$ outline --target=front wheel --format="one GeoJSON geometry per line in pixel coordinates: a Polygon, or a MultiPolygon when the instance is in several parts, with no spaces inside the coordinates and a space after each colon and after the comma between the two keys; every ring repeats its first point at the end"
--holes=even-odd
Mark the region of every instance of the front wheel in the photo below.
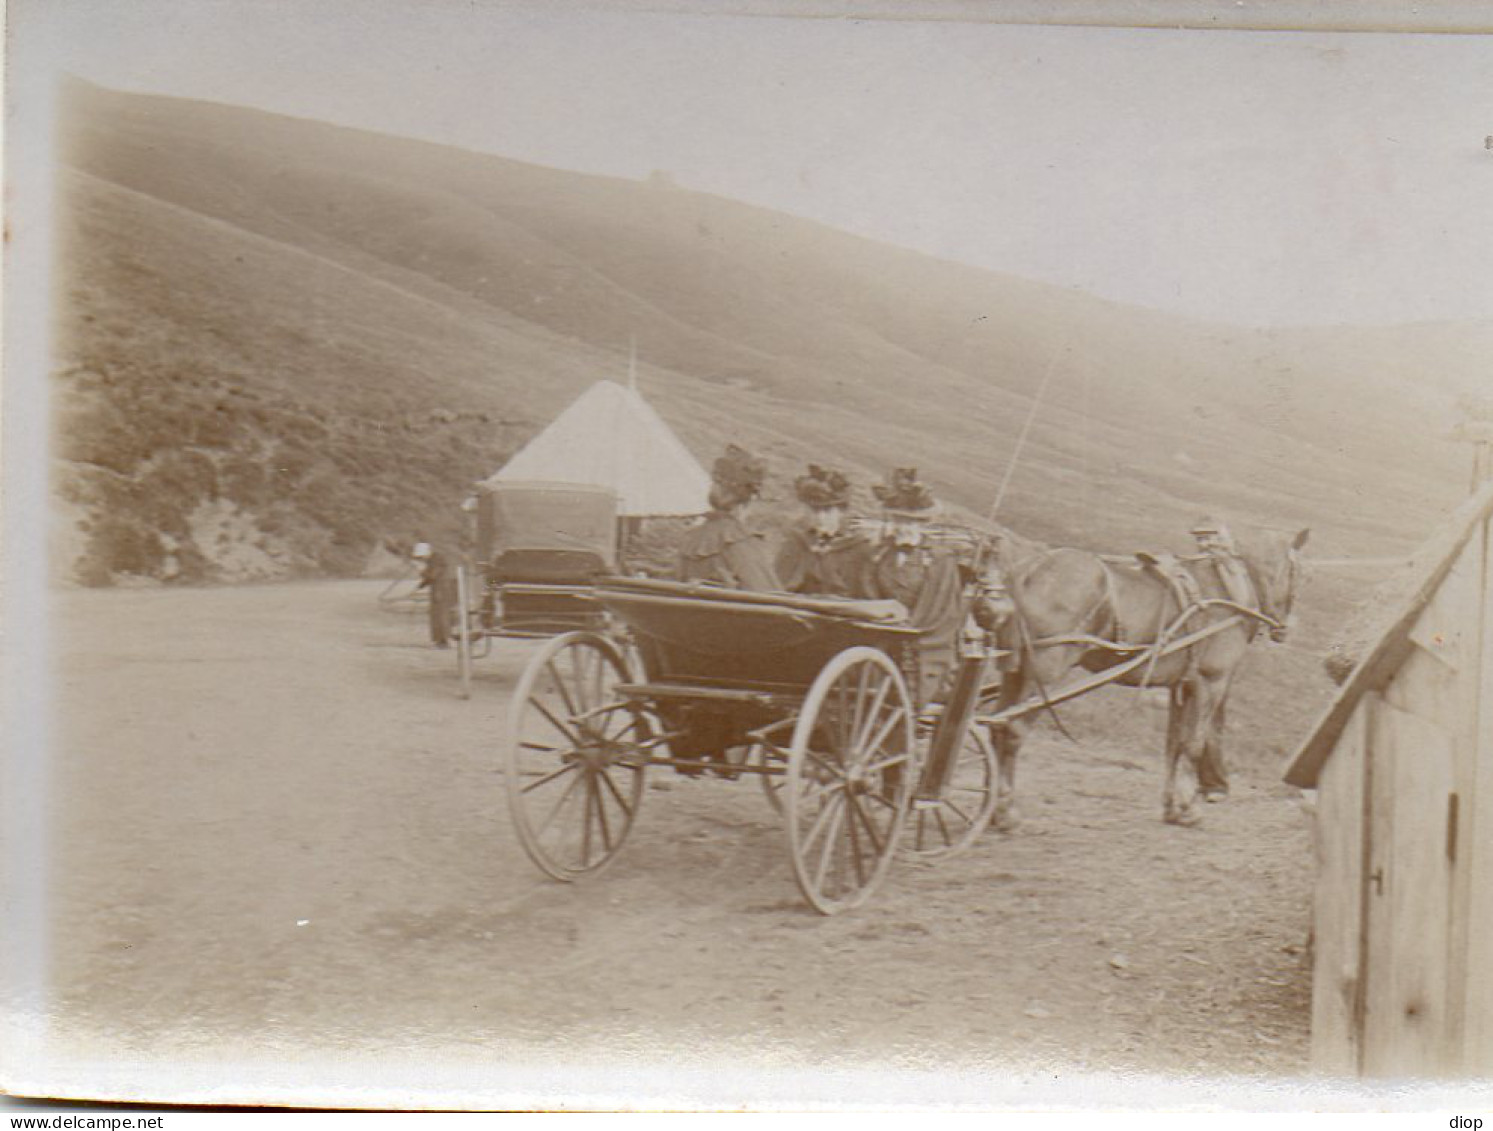
{"type": "Polygon", "coordinates": [[[810,688],[794,728],[781,794],[790,855],[796,880],[807,901],[822,914],[833,914],[864,903],[884,877],[903,829],[918,770],[911,698],[899,669],[885,653],[869,647],[853,647],[835,656],[821,671],[810,688]]]}
{"type": "Polygon", "coordinates": [[[626,659],[613,641],[596,633],[574,632],[549,640],[527,665],[510,704],[506,756],[507,797],[520,841],[533,863],[550,876],[566,882],[600,870],[615,857],[633,826],[643,795],[645,771],[652,745],[650,725],[641,711],[615,688],[630,679],[626,659]]]}
{"type": "Polygon", "coordinates": [[[957,753],[947,784],[936,801],[915,801],[909,819],[908,840],[904,847],[913,855],[925,859],[945,858],[963,851],[975,843],[991,821],[997,804],[997,761],[992,745],[982,730],[970,726],[957,753]]]}

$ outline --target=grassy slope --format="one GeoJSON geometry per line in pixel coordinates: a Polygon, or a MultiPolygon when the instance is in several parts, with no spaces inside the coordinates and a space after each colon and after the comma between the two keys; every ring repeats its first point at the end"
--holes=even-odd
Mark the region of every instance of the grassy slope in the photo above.
{"type": "Polygon", "coordinates": [[[597,376],[618,375],[629,335],[638,336],[644,389],[702,459],[732,437],[769,455],[778,501],[803,458],[837,460],[866,481],[890,463],[917,463],[956,505],[986,509],[1043,373],[1053,377],[1001,517],[1044,540],[1109,548],[1172,542],[1199,506],[1262,522],[1315,524],[1323,553],[1396,553],[1414,542],[1461,489],[1460,453],[1442,443],[1452,392],[1476,378],[1493,342],[1487,327],[1419,326],[1366,331],[1252,331],[1193,323],[902,251],[793,218],[687,191],[581,175],[246,110],[76,88],[71,94],[65,348],[65,489],[97,514],[87,571],[97,581],[118,570],[156,571],[173,545],[186,576],[213,577],[215,554],[197,542],[263,533],[271,570],[346,572],[360,567],[380,541],[452,529],[460,494],[597,376]],[[216,493],[243,514],[234,531],[187,518],[216,493]]]}

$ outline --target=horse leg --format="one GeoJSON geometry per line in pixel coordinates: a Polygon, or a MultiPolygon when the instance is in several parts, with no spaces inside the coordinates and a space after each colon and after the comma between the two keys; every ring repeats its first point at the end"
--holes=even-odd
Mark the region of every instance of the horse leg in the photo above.
{"type": "Polygon", "coordinates": [[[1163,806],[1163,820],[1168,823],[1181,824],[1183,809],[1178,803],[1177,794],[1178,763],[1182,748],[1183,719],[1192,698],[1192,686],[1190,681],[1185,680],[1175,683],[1170,689],[1164,757],[1163,806]]]}
{"type": "Polygon", "coordinates": [[[997,800],[990,827],[999,832],[1012,832],[1020,823],[1021,819],[1015,796],[1015,773],[1018,752],[1026,729],[1026,723],[1015,720],[989,725],[988,733],[997,756],[997,800]]]}
{"type": "Polygon", "coordinates": [[[1167,790],[1164,805],[1164,821],[1190,827],[1202,822],[1194,807],[1200,794],[1204,748],[1227,690],[1228,679],[1202,674],[1185,681],[1186,691],[1183,695],[1180,710],[1176,711],[1176,729],[1169,737],[1167,790]],[[1191,788],[1184,797],[1178,787],[1178,770],[1191,776],[1191,788]]]}
{"type": "Polygon", "coordinates": [[[1194,827],[1202,822],[1195,808],[1197,793],[1197,764],[1207,723],[1204,711],[1206,695],[1203,682],[1190,677],[1173,686],[1168,721],[1165,777],[1163,795],[1163,821],[1185,827],[1194,827]]]}
{"type": "Polygon", "coordinates": [[[1222,737],[1224,728],[1227,697],[1226,686],[1209,721],[1198,767],[1198,783],[1205,800],[1212,802],[1221,801],[1228,795],[1229,787],[1227,768],[1222,749],[1222,737]]]}
{"type": "MultiPolygon", "coordinates": [[[[1001,832],[1011,832],[1022,822],[1016,801],[1015,776],[1018,752],[1036,714],[1031,713],[988,727],[989,735],[996,752],[998,773],[996,806],[991,826],[1001,832]]],[[[997,706],[999,711],[1024,701],[1029,697],[1056,688],[1059,682],[1076,664],[1079,651],[1069,647],[1057,647],[1040,653],[1035,659],[1005,680],[997,706]]]]}

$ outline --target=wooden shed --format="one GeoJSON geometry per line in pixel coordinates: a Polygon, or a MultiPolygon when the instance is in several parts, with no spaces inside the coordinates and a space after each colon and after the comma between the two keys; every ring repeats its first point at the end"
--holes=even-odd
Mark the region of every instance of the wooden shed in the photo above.
{"type": "Polygon", "coordinates": [[[1408,599],[1386,612],[1385,627],[1289,765],[1286,781],[1317,792],[1317,879],[1314,908],[1315,951],[1312,1016],[1313,1069],[1332,1074],[1400,1077],[1493,1075],[1493,543],[1490,539],[1493,483],[1488,483],[1454,515],[1421,554],[1408,599]]]}

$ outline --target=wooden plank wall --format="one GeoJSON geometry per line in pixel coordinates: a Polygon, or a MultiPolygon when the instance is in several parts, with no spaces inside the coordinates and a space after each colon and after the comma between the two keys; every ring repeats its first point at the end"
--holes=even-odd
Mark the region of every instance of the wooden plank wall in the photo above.
{"type": "Polygon", "coordinates": [[[1317,1073],[1338,1076],[1356,1075],[1360,1069],[1360,960],[1365,847],[1365,769],[1367,717],[1372,696],[1366,696],[1355,709],[1319,779],[1314,824],[1317,872],[1314,900],[1314,950],[1312,1018],[1312,1069],[1317,1073]]]}
{"type": "Polygon", "coordinates": [[[1339,737],[1318,783],[1318,881],[1315,916],[1317,947],[1313,993],[1313,1069],[1324,1073],[1387,1076],[1487,1075],[1493,1072],[1493,543],[1486,519],[1465,546],[1409,632],[1411,648],[1380,693],[1365,693],[1339,737]]]}
{"type": "Polygon", "coordinates": [[[1371,712],[1369,721],[1371,833],[1368,868],[1365,988],[1362,1065],[1365,1075],[1422,1077],[1441,1074],[1449,1068],[1447,968],[1451,930],[1451,870],[1446,856],[1444,819],[1453,776],[1453,744],[1447,732],[1435,723],[1385,700],[1371,712]]]}
{"type": "Polygon", "coordinates": [[[1463,981],[1466,1012],[1463,1029],[1463,1057],[1460,1067],[1464,1075],[1493,1076],[1493,523],[1484,521],[1482,533],[1482,574],[1479,646],[1477,650],[1476,705],[1464,785],[1462,841],[1466,862],[1465,889],[1459,902],[1465,916],[1465,949],[1459,971],[1463,981]]]}

